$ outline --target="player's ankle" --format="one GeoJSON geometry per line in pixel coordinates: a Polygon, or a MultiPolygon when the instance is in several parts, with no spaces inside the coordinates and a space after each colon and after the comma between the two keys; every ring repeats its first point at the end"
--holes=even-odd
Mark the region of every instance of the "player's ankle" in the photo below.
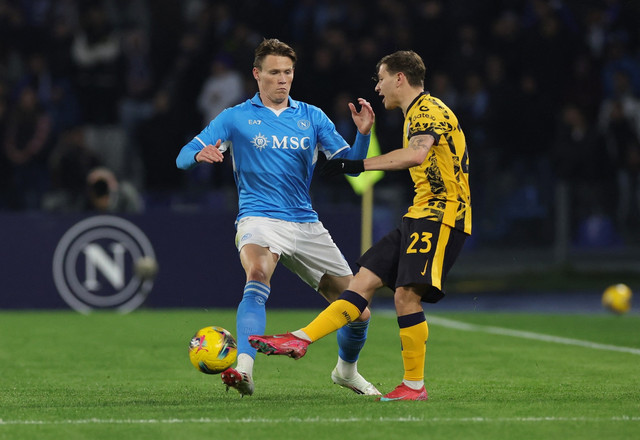
{"type": "Polygon", "coordinates": [[[339,357],[338,356],[338,361],[336,366],[336,370],[340,377],[345,378],[349,378],[354,377],[357,373],[357,362],[348,362],[339,357]]]}
{"type": "Polygon", "coordinates": [[[311,339],[304,331],[300,330],[295,330],[297,331],[291,332],[291,334],[300,339],[302,339],[310,343],[312,342],[311,339]]]}
{"type": "Polygon", "coordinates": [[[424,382],[423,380],[417,381],[412,381],[404,379],[403,378],[403,382],[406,386],[415,390],[419,390],[424,387],[424,382]]]}

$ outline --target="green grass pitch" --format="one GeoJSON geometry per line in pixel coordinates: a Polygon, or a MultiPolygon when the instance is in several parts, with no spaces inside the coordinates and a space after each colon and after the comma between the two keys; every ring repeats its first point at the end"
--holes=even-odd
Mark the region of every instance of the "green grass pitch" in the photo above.
{"type": "MultiPolygon", "coordinates": [[[[338,355],[333,334],[311,346],[306,356],[298,361],[258,354],[255,373],[256,394],[242,398],[233,389],[226,393],[218,375],[209,376],[196,371],[188,361],[187,346],[194,331],[207,325],[219,325],[235,332],[235,310],[142,310],[126,315],[104,312],[85,316],[69,311],[43,312],[0,311],[0,439],[303,439],[307,440],[343,438],[366,439],[640,439],[640,315],[556,315],[462,312],[428,313],[430,336],[427,346],[426,382],[430,398],[427,402],[378,402],[332,384],[329,375],[338,355]]],[[[359,370],[383,392],[391,391],[402,379],[402,366],[397,325],[393,313],[375,309],[368,340],[359,362],[359,370]]],[[[315,315],[315,311],[270,311],[267,331],[274,334],[299,328],[315,315]]]]}

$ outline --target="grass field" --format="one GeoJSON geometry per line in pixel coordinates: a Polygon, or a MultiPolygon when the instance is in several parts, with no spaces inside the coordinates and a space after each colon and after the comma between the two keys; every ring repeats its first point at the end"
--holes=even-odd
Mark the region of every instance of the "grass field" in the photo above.
{"type": "MultiPolygon", "coordinates": [[[[333,335],[314,344],[302,360],[258,355],[256,363],[256,394],[242,399],[233,389],[227,394],[218,377],[198,373],[188,361],[187,346],[191,335],[202,326],[214,324],[234,330],[235,312],[228,310],[190,311],[138,311],[128,315],[97,313],[85,316],[70,312],[0,312],[0,439],[306,439],[350,438],[383,439],[623,439],[640,438],[640,315],[548,315],[468,312],[427,314],[431,332],[427,352],[427,387],[431,399],[427,402],[378,402],[332,384],[329,375],[337,357],[333,335]]],[[[368,341],[359,363],[360,371],[382,391],[387,393],[401,381],[402,368],[397,327],[394,314],[376,310],[368,341]]],[[[267,332],[280,332],[300,327],[317,313],[306,311],[270,311],[267,332]]]]}

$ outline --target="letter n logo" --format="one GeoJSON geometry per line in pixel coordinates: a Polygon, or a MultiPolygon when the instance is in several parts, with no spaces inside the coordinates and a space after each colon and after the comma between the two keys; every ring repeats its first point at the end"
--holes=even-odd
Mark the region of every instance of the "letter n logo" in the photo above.
{"type": "Polygon", "coordinates": [[[116,309],[122,312],[132,311],[142,304],[153,286],[153,279],[141,279],[136,276],[133,269],[134,263],[145,256],[155,259],[154,250],[148,238],[137,226],[125,219],[113,216],[95,216],[83,220],[72,226],[61,238],[54,253],[52,266],[55,285],[62,299],[72,308],[82,313],[87,313],[95,309],[116,309]]]}
{"type": "Polygon", "coordinates": [[[121,289],[124,285],[124,278],[125,274],[124,259],[125,249],[122,244],[115,242],[110,245],[113,257],[110,256],[100,245],[93,243],[87,245],[83,251],[85,258],[85,277],[84,286],[89,290],[94,291],[100,288],[100,284],[96,277],[98,270],[108,280],[114,289],[121,289]]]}

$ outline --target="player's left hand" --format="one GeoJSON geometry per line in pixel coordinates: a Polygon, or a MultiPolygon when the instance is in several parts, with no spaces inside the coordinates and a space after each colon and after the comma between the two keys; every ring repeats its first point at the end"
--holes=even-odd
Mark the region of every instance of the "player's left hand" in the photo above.
{"type": "Polygon", "coordinates": [[[350,102],[348,105],[350,109],[353,120],[359,132],[364,135],[368,135],[375,121],[375,114],[370,103],[366,100],[362,98],[358,98],[358,102],[362,109],[358,112],[354,104],[350,102]]]}

